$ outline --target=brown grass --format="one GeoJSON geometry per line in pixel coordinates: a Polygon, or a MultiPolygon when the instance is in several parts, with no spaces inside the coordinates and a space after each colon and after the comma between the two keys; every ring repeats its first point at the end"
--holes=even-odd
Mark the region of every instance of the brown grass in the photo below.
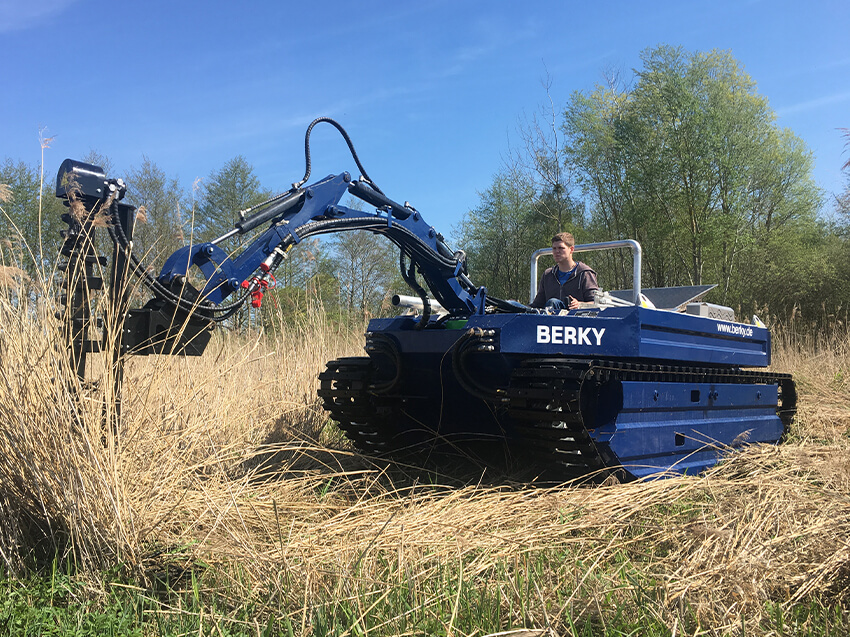
{"type": "Polygon", "coordinates": [[[28,284],[31,280],[28,274],[23,270],[15,266],[10,266],[0,265],[0,289],[4,288],[9,289],[9,288],[16,289],[23,285],[28,284]]]}
{"type": "MultiPolygon", "coordinates": [[[[400,581],[422,592],[448,568],[459,578],[510,591],[516,579],[538,564],[537,593],[526,617],[539,627],[564,628],[568,617],[601,613],[600,598],[632,604],[640,582],[653,582],[654,614],[673,628],[687,610],[718,634],[738,630],[742,621],[757,627],[769,601],[786,607],[812,601],[846,601],[850,558],[850,462],[848,458],[850,338],[840,331],[813,341],[788,333],[775,339],[775,370],[794,372],[802,398],[791,441],[779,447],[753,446],[701,476],[589,488],[567,487],[419,486],[327,439],[326,417],[316,397],[317,375],[328,359],[361,352],[361,332],[332,328],[319,312],[274,338],[218,334],[202,358],[138,357],[127,362],[123,425],[115,436],[101,425],[110,408],[108,377],[97,387],[78,388],[84,398],[78,403],[66,386],[72,382],[50,307],[13,308],[0,299],[0,508],[0,558],[10,570],[21,571],[38,554],[67,549],[82,569],[98,570],[118,563],[143,580],[166,570],[179,575],[201,561],[229,574],[238,566],[245,578],[233,580],[227,593],[281,600],[304,613],[319,602],[351,595],[352,586],[369,586],[377,597],[400,581]]],[[[451,607],[453,601],[423,595],[424,606],[451,607]]]]}

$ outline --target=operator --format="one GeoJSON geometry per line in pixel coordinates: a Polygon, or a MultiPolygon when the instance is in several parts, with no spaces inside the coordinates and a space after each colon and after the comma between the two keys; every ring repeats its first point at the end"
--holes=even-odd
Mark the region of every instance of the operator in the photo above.
{"type": "Polygon", "coordinates": [[[574,260],[573,255],[575,243],[573,235],[568,232],[561,232],[552,237],[552,251],[556,265],[545,270],[541,278],[536,295],[530,306],[537,308],[549,307],[556,310],[567,309],[573,310],[582,307],[582,303],[594,302],[593,292],[599,289],[595,271],[585,264],[574,260]]]}

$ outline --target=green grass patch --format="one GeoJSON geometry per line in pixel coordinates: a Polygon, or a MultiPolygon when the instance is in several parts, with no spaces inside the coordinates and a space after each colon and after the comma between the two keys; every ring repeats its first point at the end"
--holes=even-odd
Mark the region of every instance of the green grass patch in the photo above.
{"type": "Polygon", "coordinates": [[[159,581],[147,586],[117,577],[98,582],[79,575],[67,575],[55,566],[50,573],[0,580],[0,634],[17,635],[261,635],[361,636],[372,635],[480,635],[521,628],[552,628],[558,635],[620,637],[633,635],[667,637],[672,634],[706,634],[840,637],[850,632],[850,616],[844,604],[810,602],[793,606],[766,601],[762,620],[755,626],[740,617],[723,626],[704,626],[689,605],[683,605],[673,613],[663,611],[663,586],[624,559],[610,561],[606,569],[618,564],[619,586],[611,587],[610,573],[595,574],[589,563],[563,551],[544,551],[516,560],[497,563],[473,577],[462,575],[470,570],[451,562],[437,563],[428,579],[412,577],[386,556],[378,570],[382,578],[337,577],[333,598],[304,597],[304,590],[279,590],[269,596],[255,589],[239,567],[227,573],[211,568],[196,570],[177,582],[159,581]]]}

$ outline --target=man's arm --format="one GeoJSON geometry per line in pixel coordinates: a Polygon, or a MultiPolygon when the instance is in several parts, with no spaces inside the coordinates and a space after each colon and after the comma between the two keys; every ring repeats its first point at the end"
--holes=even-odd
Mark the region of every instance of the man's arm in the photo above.
{"type": "Polygon", "coordinates": [[[544,292],[543,278],[541,277],[538,287],[537,292],[533,300],[530,304],[530,307],[536,308],[540,308],[544,307],[546,300],[544,292]]]}
{"type": "Polygon", "coordinates": [[[581,273],[580,285],[579,288],[581,295],[580,301],[591,304],[595,302],[594,292],[598,290],[599,286],[597,280],[597,276],[594,270],[588,268],[581,273]]]}

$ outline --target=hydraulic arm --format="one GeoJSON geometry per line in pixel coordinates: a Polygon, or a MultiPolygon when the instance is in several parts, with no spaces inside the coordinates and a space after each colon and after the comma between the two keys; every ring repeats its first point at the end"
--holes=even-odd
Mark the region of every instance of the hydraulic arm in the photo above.
{"type": "Polygon", "coordinates": [[[68,159],[61,165],[57,179],[56,196],[65,199],[72,211],[63,217],[69,224],[65,249],[70,273],[92,268],[94,243],[91,237],[97,227],[106,226],[122,262],[121,271],[114,271],[110,294],[122,294],[126,275],[133,272],[154,295],[144,308],[127,308],[126,298],[112,300],[113,318],[124,323],[117,338],[85,341],[92,322],[86,313],[88,293],[80,276],[76,276],[70,309],[76,365],[87,351],[97,351],[109,340],[119,351],[139,354],[162,353],[201,354],[209,339],[209,328],[235,314],[248,300],[256,308],[290,250],[307,237],[361,229],[385,236],[399,248],[401,275],[422,301],[423,311],[417,328],[425,327],[432,317],[431,298],[451,317],[463,318],[491,311],[524,312],[526,306],[488,297],[484,287],[476,287],[468,277],[464,252],[451,250],[443,237],[409,203],[401,204],[387,197],[367,175],[345,130],[330,118],[319,118],[309,125],[305,137],[305,175],[286,192],[240,213],[232,228],[214,240],[187,245],[170,255],[156,276],[133,253],[132,231],[134,208],[121,201],[127,188],[121,180],[109,179],[100,167],[68,159]],[[362,175],[355,180],[346,171],[306,185],[311,172],[310,135],[315,124],[330,123],[342,134],[362,175]],[[365,202],[372,210],[359,210],[340,204],[346,194],[365,202]],[[236,250],[227,250],[228,240],[241,235],[248,244],[236,250]],[[419,285],[417,272],[425,284],[419,285]]]}
{"type": "MultiPolygon", "coordinates": [[[[415,264],[435,298],[452,313],[465,316],[483,312],[485,291],[474,286],[467,276],[463,253],[453,253],[433,227],[429,226],[415,209],[394,202],[363,181],[353,180],[347,172],[304,186],[295,188],[235,224],[233,230],[212,241],[185,247],[174,253],[166,262],[158,278],[161,285],[175,292],[182,291],[190,268],[196,267],[203,273],[206,283],[196,296],[208,305],[201,305],[203,310],[214,312],[226,299],[245,290],[255,292],[282,263],[291,249],[307,237],[351,230],[365,230],[384,235],[400,248],[403,259],[415,264]],[[238,256],[233,257],[218,245],[234,235],[247,233],[262,225],[268,225],[238,256]],[[340,201],[345,194],[352,195],[376,207],[374,212],[357,210],[341,205],[340,201]]],[[[183,301],[196,302],[183,291],[183,301]]],[[[412,272],[406,268],[405,277],[413,281],[412,272]]]]}

